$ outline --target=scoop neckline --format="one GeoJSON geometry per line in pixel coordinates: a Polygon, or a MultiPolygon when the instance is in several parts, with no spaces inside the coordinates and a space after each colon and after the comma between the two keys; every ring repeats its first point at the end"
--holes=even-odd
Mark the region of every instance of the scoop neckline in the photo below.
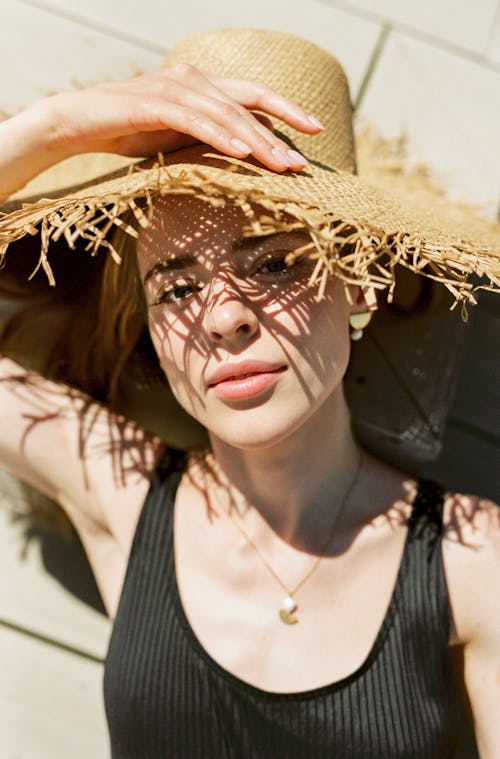
{"type": "MultiPolygon", "coordinates": [[[[262,699],[274,701],[292,701],[305,700],[341,690],[359,678],[370,666],[377,657],[382,648],[387,635],[392,625],[401,592],[407,573],[409,546],[412,530],[410,523],[406,524],[406,532],[397,572],[389,602],[373,643],[365,659],[353,672],[338,680],[318,687],[301,691],[283,692],[266,690],[254,685],[233,674],[214,659],[205,648],[191,626],[183,605],[178,584],[177,575],[174,532],[176,497],[182,474],[178,473],[177,481],[169,491],[168,508],[170,515],[170,526],[167,537],[167,559],[171,564],[171,571],[174,605],[177,618],[191,647],[216,674],[240,690],[262,699]]],[[[415,496],[413,507],[419,495],[420,487],[415,496]]]]}

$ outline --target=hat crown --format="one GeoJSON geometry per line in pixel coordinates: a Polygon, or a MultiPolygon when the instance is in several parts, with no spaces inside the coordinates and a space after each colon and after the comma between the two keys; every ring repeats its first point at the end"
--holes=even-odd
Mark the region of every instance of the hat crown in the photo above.
{"type": "Polygon", "coordinates": [[[167,54],[164,65],[169,66],[179,63],[188,63],[208,73],[219,77],[238,78],[262,81],[318,118],[326,128],[322,133],[312,136],[301,133],[277,119],[272,119],[274,126],[283,134],[310,160],[353,173],[355,169],[355,155],[352,125],[352,110],[347,79],[341,65],[332,55],[313,43],[291,34],[269,30],[246,29],[226,29],[194,35],[174,46],[167,54]]]}

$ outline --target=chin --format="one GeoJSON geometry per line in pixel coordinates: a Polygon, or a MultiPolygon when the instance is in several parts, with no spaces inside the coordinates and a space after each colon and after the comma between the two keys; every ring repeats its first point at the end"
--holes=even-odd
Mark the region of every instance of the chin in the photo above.
{"type": "Polygon", "coordinates": [[[287,408],[281,409],[271,409],[265,406],[259,408],[234,410],[230,409],[220,412],[210,420],[210,414],[204,423],[211,435],[216,437],[225,443],[239,449],[252,450],[270,448],[287,440],[304,424],[313,411],[309,405],[302,409],[298,404],[292,405],[287,403],[287,408]]]}
{"type": "Polygon", "coordinates": [[[278,429],[262,429],[262,427],[254,427],[250,426],[245,429],[243,433],[237,429],[233,431],[225,429],[209,430],[209,435],[213,435],[226,444],[235,448],[242,450],[260,450],[273,447],[285,441],[292,433],[290,430],[278,429]]]}

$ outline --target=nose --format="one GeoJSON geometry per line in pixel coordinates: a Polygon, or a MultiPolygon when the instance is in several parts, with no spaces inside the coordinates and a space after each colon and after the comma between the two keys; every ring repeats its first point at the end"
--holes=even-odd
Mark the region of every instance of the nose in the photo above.
{"type": "Polygon", "coordinates": [[[235,343],[239,343],[250,340],[257,332],[259,327],[258,318],[234,282],[225,277],[212,280],[208,297],[205,305],[204,326],[207,333],[214,342],[221,343],[225,341],[235,343]]]}

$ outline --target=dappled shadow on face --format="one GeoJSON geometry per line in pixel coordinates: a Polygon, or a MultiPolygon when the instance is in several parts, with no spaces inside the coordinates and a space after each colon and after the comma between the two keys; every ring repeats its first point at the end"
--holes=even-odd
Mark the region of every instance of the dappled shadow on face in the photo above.
{"type": "MultiPolygon", "coordinates": [[[[319,376],[326,374],[330,367],[318,354],[308,339],[312,333],[314,310],[317,306],[312,291],[305,287],[297,287],[290,291],[280,286],[263,291],[263,287],[256,287],[250,282],[236,283],[231,271],[219,271],[217,276],[220,289],[216,294],[209,284],[203,296],[198,296],[195,304],[172,317],[155,323],[152,330],[160,344],[166,347],[169,354],[175,353],[174,341],[183,340],[183,369],[188,376],[193,353],[203,361],[204,374],[210,362],[218,363],[230,358],[243,357],[265,330],[280,348],[280,352],[300,375],[300,367],[295,364],[294,351],[299,352],[303,359],[316,369],[319,376]],[[242,313],[236,334],[227,339],[216,330],[217,324],[207,326],[207,312],[213,312],[215,303],[219,309],[229,305],[236,300],[242,313]],[[245,311],[251,312],[258,322],[255,330],[245,320],[245,311]]],[[[324,306],[332,303],[332,298],[329,294],[324,300],[324,306]]],[[[333,315],[329,322],[333,330],[334,326],[333,315]]],[[[303,388],[307,395],[307,386],[303,383],[303,388]]]]}
{"type": "Polygon", "coordinates": [[[182,381],[194,407],[203,408],[204,402],[200,387],[193,378],[193,365],[202,381],[215,365],[237,359],[281,360],[295,371],[306,397],[311,395],[303,370],[305,363],[321,381],[333,370],[336,362],[335,340],[347,334],[347,312],[343,285],[332,277],[321,302],[317,302],[317,288],[311,280],[315,263],[310,257],[316,251],[306,229],[293,229],[273,234],[255,235],[240,208],[207,209],[207,203],[179,198],[162,208],[162,213],[139,244],[139,256],[149,309],[150,332],[162,365],[173,388],[182,381]],[[332,336],[331,350],[324,351],[326,336],[332,336]]]}

